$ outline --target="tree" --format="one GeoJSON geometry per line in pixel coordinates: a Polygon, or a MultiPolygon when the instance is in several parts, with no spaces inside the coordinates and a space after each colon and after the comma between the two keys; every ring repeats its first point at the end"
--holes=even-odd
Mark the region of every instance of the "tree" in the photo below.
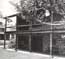
{"type": "Polygon", "coordinates": [[[65,10],[64,5],[62,1],[63,0],[21,0],[20,3],[20,5],[16,4],[15,5],[12,1],[11,4],[13,4],[16,8],[18,12],[20,12],[22,18],[28,20],[33,21],[31,20],[39,22],[43,24],[46,24],[51,25],[51,20],[51,16],[53,18],[52,23],[54,23],[52,25],[55,24],[62,20],[64,20],[65,16],[64,18],[65,10]],[[61,1],[61,2],[60,3],[60,1],[61,1]],[[53,14],[53,17],[52,16],[53,14]],[[57,22],[57,21],[58,21],[58,22],[57,22]]]}

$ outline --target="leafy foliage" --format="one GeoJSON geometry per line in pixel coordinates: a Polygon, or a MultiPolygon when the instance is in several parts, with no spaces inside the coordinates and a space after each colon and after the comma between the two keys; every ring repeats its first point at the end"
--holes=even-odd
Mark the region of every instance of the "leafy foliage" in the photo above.
{"type": "Polygon", "coordinates": [[[17,11],[21,13],[21,17],[25,19],[31,20],[35,20],[39,22],[51,22],[51,16],[54,23],[54,21],[59,21],[64,20],[65,9],[64,6],[63,2],[60,2],[60,0],[21,0],[20,3],[20,5],[15,4],[17,5],[15,5],[17,9],[17,11]],[[53,18],[52,16],[53,14],[53,18]]]}

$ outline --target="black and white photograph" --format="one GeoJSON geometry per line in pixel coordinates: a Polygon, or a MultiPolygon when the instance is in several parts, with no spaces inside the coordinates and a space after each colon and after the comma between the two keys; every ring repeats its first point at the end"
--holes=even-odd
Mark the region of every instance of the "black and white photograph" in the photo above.
{"type": "Polygon", "coordinates": [[[65,0],[0,0],[0,59],[65,59],[65,0]]]}

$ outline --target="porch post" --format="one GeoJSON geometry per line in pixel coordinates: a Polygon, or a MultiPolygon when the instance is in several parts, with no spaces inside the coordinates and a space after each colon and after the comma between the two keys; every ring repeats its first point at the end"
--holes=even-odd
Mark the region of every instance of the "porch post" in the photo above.
{"type": "Polygon", "coordinates": [[[52,27],[53,19],[53,11],[51,11],[51,28],[50,39],[50,53],[51,59],[53,58],[52,51],[52,42],[53,44],[52,40],[52,36],[53,30],[52,32],[53,26],[52,27]]]}
{"type": "MultiPolygon", "coordinates": [[[[16,52],[18,48],[18,31],[17,27],[18,29],[17,24],[17,18],[16,20],[16,44],[15,42],[16,46],[15,48],[16,52]]],[[[16,17],[17,17],[17,16],[16,15],[16,17]]]]}
{"type": "Polygon", "coordinates": [[[6,34],[7,22],[7,17],[5,20],[5,24],[4,35],[4,50],[6,47],[6,34]]]}

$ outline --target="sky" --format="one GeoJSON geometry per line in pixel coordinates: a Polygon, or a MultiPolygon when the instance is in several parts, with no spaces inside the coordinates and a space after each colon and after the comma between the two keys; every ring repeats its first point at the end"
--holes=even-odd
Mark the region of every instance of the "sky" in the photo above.
{"type": "Polygon", "coordinates": [[[10,2],[8,1],[11,1],[15,3],[19,2],[19,0],[4,0],[0,0],[0,13],[4,14],[2,15],[4,16],[8,16],[16,13],[18,11],[16,11],[14,6],[10,4],[10,2]]]}
{"type": "MultiPolygon", "coordinates": [[[[15,3],[19,2],[21,0],[0,0],[0,14],[4,15],[2,16],[4,17],[12,15],[17,13],[17,12],[14,6],[12,4],[11,5],[9,1],[11,1],[15,3]]],[[[13,27],[16,23],[16,18],[15,17],[11,18],[12,20],[12,22],[8,23],[7,27],[8,26],[13,25],[13,27]]],[[[0,22],[4,23],[3,24],[4,26],[5,22],[5,19],[0,18],[0,22]]]]}

